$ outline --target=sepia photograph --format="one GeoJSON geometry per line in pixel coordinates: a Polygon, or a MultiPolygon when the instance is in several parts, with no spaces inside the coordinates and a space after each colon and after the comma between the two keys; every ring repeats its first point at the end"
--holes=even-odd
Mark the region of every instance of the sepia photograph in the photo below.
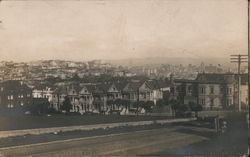
{"type": "Polygon", "coordinates": [[[177,157],[187,156],[194,157],[247,157],[249,153],[250,136],[249,127],[249,61],[250,0],[244,0],[0,0],[0,157],[89,157],[108,156],[177,157]]]}

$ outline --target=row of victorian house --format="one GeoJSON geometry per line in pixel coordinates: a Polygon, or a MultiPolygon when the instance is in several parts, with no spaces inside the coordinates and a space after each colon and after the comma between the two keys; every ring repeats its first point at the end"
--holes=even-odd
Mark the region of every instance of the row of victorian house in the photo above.
{"type": "Polygon", "coordinates": [[[221,108],[236,105],[238,102],[238,91],[240,94],[240,99],[242,106],[247,106],[248,102],[248,83],[247,75],[241,75],[241,82],[240,91],[238,88],[238,75],[232,74],[210,74],[200,73],[195,80],[170,79],[171,81],[167,82],[163,82],[155,80],[133,81],[125,83],[126,82],[121,83],[85,84],[80,84],[60,85],[53,89],[48,87],[31,89],[21,81],[13,81],[15,80],[5,81],[0,83],[0,108],[12,108],[35,104],[37,98],[47,100],[50,104],[50,106],[57,110],[61,110],[61,107],[66,97],[68,97],[71,103],[72,107],[71,111],[83,113],[89,111],[93,112],[103,110],[101,111],[109,110],[108,102],[118,100],[116,99],[129,100],[130,104],[140,101],[152,101],[155,105],[158,100],[163,99],[163,93],[167,92],[171,93],[169,99],[177,99],[182,104],[188,104],[192,103],[201,104],[204,109],[210,109],[221,108]]]}
{"type": "MultiPolygon", "coordinates": [[[[47,87],[42,87],[31,89],[27,85],[20,81],[11,80],[0,83],[1,90],[0,95],[0,101],[1,107],[6,108],[13,108],[25,106],[34,104],[36,101],[36,99],[44,99],[48,101],[51,107],[58,111],[62,110],[62,106],[65,101],[65,99],[67,96],[72,106],[71,112],[78,112],[82,113],[87,112],[97,112],[110,110],[108,103],[109,101],[115,102],[115,100],[128,100],[132,107],[133,102],[143,101],[145,102],[152,101],[155,105],[158,100],[163,98],[163,92],[170,91],[169,85],[163,82],[154,80],[136,81],[132,81],[127,83],[123,82],[124,83],[82,84],[77,84],[73,83],[66,85],[60,85],[54,89],[47,87]]],[[[118,104],[114,104],[115,110],[118,104]]]]}
{"type": "MultiPolygon", "coordinates": [[[[146,81],[138,81],[126,83],[121,83],[99,84],[84,84],[76,85],[72,84],[72,85],[65,87],[60,87],[55,90],[52,99],[51,99],[53,107],[57,110],[60,110],[60,108],[64,102],[66,96],[68,97],[72,105],[72,112],[78,112],[82,113],[87,112],[94,112],[107,111],[111,109],[109,101],[114,103],[118,100],[127,100],[131,104],[128,106],[132,107],[133,102],[143,101],[146,102],[150,101],[156,104],[157,100],[162,99],[164,91],[168,91],[171,89],[164,84],[160,83],[157,81],[148,80],[146,81]]],[[[113,109],[119,109],[116,107],[120,104],[113,104],[115,108],[111,108],[113,109]]]]}

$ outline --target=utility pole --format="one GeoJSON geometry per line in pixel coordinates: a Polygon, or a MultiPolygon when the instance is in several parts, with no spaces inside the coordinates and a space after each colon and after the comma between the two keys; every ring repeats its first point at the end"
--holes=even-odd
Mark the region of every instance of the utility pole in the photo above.
{"type": "MultiPolygon", "coordinates": [[[[250,0],[248,0],[248,125],[249,123],[248,127],[248,131],[250,127],[249,121],[249,117],[250,111],[249,113],[250,109],[249,107],[250,99],[250,92],[249,94],[250,88],[250,58],[249,60],[250,52],[250,36],[249,38],[250,34],[250,18],[249,20],[250,16],[250,7],[249,9],[250,5],[250,0]]],[[[249,149],[248,150],[249,152],[249,149]]]]}
{"type": "Polygon", "coordinates": [[[239,112],[241,112],[241,97],[240,93],[241,79],[241,75],[240,77],[241,71],[240,73],[241,68],[241,64],[244,63],[248,63],[248,55],[243,55],[240,54],[236,55],[231,55],[231,63],[237,63],[238,65],[238,86],[237,84],[238,90],[238,102],[239,112]]]}

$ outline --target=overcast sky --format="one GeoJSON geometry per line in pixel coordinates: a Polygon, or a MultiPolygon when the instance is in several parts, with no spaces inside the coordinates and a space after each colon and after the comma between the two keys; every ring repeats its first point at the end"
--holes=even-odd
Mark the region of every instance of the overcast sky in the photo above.
{"type": "Polygon", "coordinates": [[[57,0],[45,1],[34,0],[26,1],[15,1],[7,0],[0,3],[0,38],[0,60],[28,61],[32,60],[47,59],[83,60],[100,59],[114,59],[150,57],[195,57],[227,57],[231,54],[238,53],[247,53],[247,0],[125,0],[82,0],[78,1],[74,0],[68,0],[61,1],[57,0]]]}

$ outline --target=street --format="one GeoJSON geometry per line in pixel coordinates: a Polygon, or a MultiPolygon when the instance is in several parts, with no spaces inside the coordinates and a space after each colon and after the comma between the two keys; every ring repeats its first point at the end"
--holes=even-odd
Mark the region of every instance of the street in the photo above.
{"type": "Polygon", "coordinates": [[[14,156],[26,156],[39,157],[46,156],[50,157],[69,156],[149,156],[183,156],[187,155],[192,156],[196,155],[203,156],[241,156],[246,154],[248,149],[247,126],[245,114],[232,114],[227,117],[228,127],[225,133],[216,133],[215,129],[206,126],[205,124],[196,122],[188,122],[163,125],[158,125],[125,127],[101,130],[85,131],[79,131],[64,133],[56,135],[51,134],[31,135],[27,135],[27,137],[19,137],[3,139],[1,140],[0,151],[1,156],[5,157],[14,156]],[[12,144],[16,142],[16,146],[12,144]]]}

